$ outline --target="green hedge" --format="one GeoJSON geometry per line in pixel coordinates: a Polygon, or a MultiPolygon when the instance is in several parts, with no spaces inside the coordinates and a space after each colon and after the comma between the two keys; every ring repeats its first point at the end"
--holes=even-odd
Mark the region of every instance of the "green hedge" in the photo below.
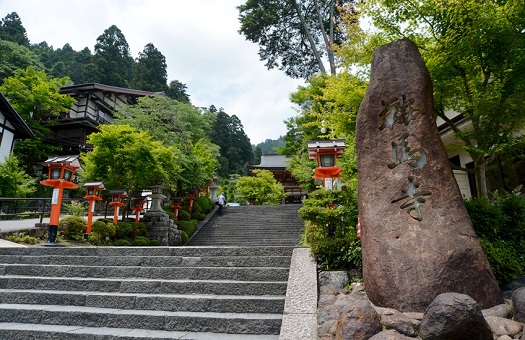
{"type": "Polygon", "coordinates": [[[505,283],[525,273],[525,255],[523,250],[525,246],[525,198],[520,197],[513,195],[498,197],[492,202],[480,199],[476,200],[469,200],[465,202],[466,207],[472,220],[474,228],[483,249],[491,266],[497,281],[501,284],[505,283]]]}

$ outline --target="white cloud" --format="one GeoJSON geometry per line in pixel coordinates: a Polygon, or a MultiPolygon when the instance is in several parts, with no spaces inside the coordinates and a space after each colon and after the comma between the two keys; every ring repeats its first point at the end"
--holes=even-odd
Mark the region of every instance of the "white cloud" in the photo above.
{"type": "Polygon", "coordinates": [[[237,6],[245,2],[241,0],[93,0],[89,1],[69,0],[1,0],[0,5],[0,16],[5,17],[8,13],[18,12],[32,44],[45,41],[56,49],[68,43],[77,51],[87,47],[92,51],[98,37],[111,25],[116,25],[124,34],[134,57],[150,42],[163,53],[167,60],[169,80],[178,80],[186,84],[193,104],[197,106],[210,106],[223,107],[228,114],[238,116],[253,145],[268,138],[275,139],[287,132],[282,120],[295,115],[288,97],[303,81],[287,78],[283,72],[276,70],[268,71],[258,56],[258,47],[238,34],[239,25],[237,6]]]}

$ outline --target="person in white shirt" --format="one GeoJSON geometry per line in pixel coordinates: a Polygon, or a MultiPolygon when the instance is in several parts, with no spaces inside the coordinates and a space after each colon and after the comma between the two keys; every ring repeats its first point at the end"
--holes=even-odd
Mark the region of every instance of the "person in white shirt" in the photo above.
{"type": "Polygon", "coordinates": [[[218,203],[219,207],[218,212],[219,215],[222,215],[222,210],[223,206],[225,203],[225,197],[223,192],[221,192],[221,193],[218,197],[218,203]]]}

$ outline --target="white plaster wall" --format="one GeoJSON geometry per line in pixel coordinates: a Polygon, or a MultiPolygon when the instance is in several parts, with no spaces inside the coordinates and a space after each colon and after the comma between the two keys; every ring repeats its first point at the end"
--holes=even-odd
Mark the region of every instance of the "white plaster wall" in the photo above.
{"type": "MultiPolygon", "coordinates": [[[[3,163],[6,157],[10,154],[13,143],[14,134],[11,132],[0,127],[0,131],[3,131],[3,136],[1,140],[0,149],[0,162],[3,163]]],[[[1,112],[0,115],[0,122],[3,122],[5,117],[1,112]]],[[[6,124],[9,128],[13,128],[11,124],[7,120],[6,124]]]]}

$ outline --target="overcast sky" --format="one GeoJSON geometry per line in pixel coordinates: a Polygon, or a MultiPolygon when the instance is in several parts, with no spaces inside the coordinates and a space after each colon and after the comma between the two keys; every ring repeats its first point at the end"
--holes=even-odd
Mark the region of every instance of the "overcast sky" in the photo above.
{"type": "Polygon", "coordinates": [[[77,51],[87,47],[93,52],[97,37],[112,25],[116,25],[124,34],[134,59],[150,41],[166,57],[168,81],[177,80],[187,85],[187,91],[194,106],[207,107],[213,104],[218,108],[223,107],[226,113],[239,117],[252,144],[257,144],[268,138],[275,139],[287,132],[283,120],[296,115],[288,96],[304,81],[289,78],[280,70],[268,70],[258,56],[258,46],[245,40],[238,32],[240,26],[236,6],[246,2],[242,0],[33,0],[0,0],[0,18],[17,11],[31,43],[45,42],[57,49],[68,43],[77,51]]]}

